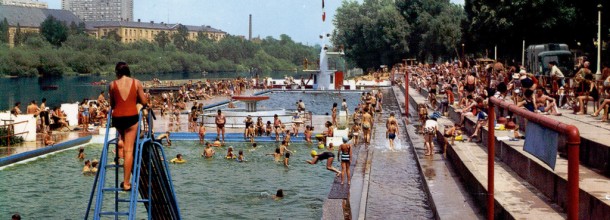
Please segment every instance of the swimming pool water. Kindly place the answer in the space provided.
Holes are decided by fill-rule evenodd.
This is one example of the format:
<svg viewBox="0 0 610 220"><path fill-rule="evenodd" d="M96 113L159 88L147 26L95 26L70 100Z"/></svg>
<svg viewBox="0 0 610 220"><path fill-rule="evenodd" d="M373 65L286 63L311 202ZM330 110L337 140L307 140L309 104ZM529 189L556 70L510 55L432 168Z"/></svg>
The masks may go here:
<svg viewBox="0 0 610 220"><path fill-rule="evenodd" d="M359 102L360 98L361 92L351 91L342 92L340 93L336 91L332 92L304 92L292 91L288 92L277 91L264 94L261 96L269 96L270 99L261 101L257 103L257 110L274 109L297 109L296 103L300 100L303 100L307 111L311 111L315 115L323 115L327 113L330 115L333 103L337 103L338 107L338 110L341 110L341 104L343 99L346 99L347 105L348 103L349 112L353 112L353 110ZM245 108L245 103L237 102L236 106L239 108Z"/></svg>
<svg viewBox="0 0 610 220"><path fill-rule="evenodd" d="M184 219L314 219L320 219L322 215L322 206L334 177L333 173L325 169L324 164L309 165L304 161L310 158L309 153L312 147L305 144L293 144L288 148L297 152L290 157L290 167L286 168L280 163L273 162L273 157L264 154L272 153L279 144L271 143L259 144L256 150L252 151L249 143L227 143L235 148L235 153L242 149L248 162L242 163L225 159L227 147L217 148L215 157L210 159L200 157L203 147L196 142L176 141L171 148L165 148L168 160L180 152L188 162L183 164L169 164L182 215ZM81 175L82 162L76 159L77 150L73 149L54 154L23 164L8 167L0 171L0 215L9 216L16 212L28 219L79 219L84 216L89 194L95 177ZM101 144L92 144L85 147L88 159L98 159L101 152ZM270 197L279 188L283 188L286 198L279 200L274 200ZM137 211L144 213L144 207L140 206ZM140 214L137 216L142 218L146 215Z"/></svg>

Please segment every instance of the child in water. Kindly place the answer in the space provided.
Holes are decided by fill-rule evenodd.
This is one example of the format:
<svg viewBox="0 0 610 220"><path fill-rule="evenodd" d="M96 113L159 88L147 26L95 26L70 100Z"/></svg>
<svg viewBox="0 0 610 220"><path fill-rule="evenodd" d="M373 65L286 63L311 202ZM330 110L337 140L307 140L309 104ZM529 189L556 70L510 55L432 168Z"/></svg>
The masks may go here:
<svg viewBox="0 0 610 220"><path fill-rule="evenodd" d="M206 142L206 146L202 154L203 157L208 158L212 158L215 153L214 149L212 149L210 143L208 142Z"/></svg>
<svg viewBox="0 0 610 220"><path fill-rule="evenodd" d="M205 134L206 130L204 125L203 127L203 123L200 123L199 131L198 132L200 144L204 144Z"/></svg>
<svg viewBox="0 0 610 220"><path fill-rule="evenodd" d="M246 161L243 153L243 150L241 150L238 152L238 156L237 161L240 162L244 162Z"/></svg>
<svg viewBox="0 0 610 220"><path fill-rule="evenodd" d="M226 157L226 159L235 159L236 157L233 153L233 148L231 145L228 149Z"/></svg>
<svg viewBox="0 0 610 220"><path fill-rule="evenodd" d="M170 160L171 163L185 163L186 161L185 159L184 161L182 154L177 154L176 158Z"/></svg>
<svg viewBox="0 0 610 220"><path fill-rule="evenodd" d="M248 150L251 152L256 150L257 144L258 143L252 143L252 148Z"/></svg>
<svg viewBox="0 0 610 220"><path fill-rule="evenodd" d="M275 195L272 196L273 199L278 200L283 198L284 196L283 190L282 189L278 189Z"/></svg>
<svg viewBox="0 0 610 220"><path fill-rule="evenodd" d="M276 148L274 153L268 154L265 155L268 156L272 156L274 157L274 161L277 162L279 162L281 158L281 154L282 155L280 151L280 148Z"/></svg>
<svg viewBox="0 0 610 220"><path fill-rule="evenodd" d="M305 128L304 132L305 140L308 143L312 143L311 137L312 135L312 130L311 132L310 127L308 124Z"/></svg>
<svg viewBox="0 0 610 220"><path fill-rule="evenodd" d="M89 160L87 160L83 163L85 164L82 170L82 173L85 174L85 175L90 173L91 171L91 165Z"/></svg>
<svg viewBox="0 0 610 220"><path fill-rule="evenodd" d="M85 159L85 157L84 148L80 147L82 148L79 148L79 152L77 156L77 159L81 160L81 161Z"/></svg>
<svg viewBox="0 0 610 220"><path fill-rule="evenodd" d="M98 167L99 162L97 160L93 160L91 163L91 168L90 172L92 173L96 173L98 170L97 165Z"/></svg>

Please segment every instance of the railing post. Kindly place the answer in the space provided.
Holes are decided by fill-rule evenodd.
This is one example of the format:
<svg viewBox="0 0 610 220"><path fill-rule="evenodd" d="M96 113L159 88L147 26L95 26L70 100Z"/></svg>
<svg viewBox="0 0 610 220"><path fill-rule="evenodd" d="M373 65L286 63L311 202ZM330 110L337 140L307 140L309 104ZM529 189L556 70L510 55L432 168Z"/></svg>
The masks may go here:
<svg viewBox="0 0 610 220"><path fill-rule="evenodd" d="M495 148L495 119L496 121L494 104L490 99L488 102L488 163L488 204L487 202L488 210L488 220L493 220L494 218L494 170Z"/></svg>
<svg viewBox="0 0 610 220"><path fill-rule="evenodd" d="M409 112L409 84L408 75L408 71L405 71L405 78L404 82L405 90L405 116L408 116Z"/></svg>
<svg viewBox="0 0 610 220"><path fill-rule="evenodd" d="M569 220L578 220L579 202L579 157L580 137L577 128L573 126L569 126L567 130L568 130L568 182L568 208L567 212Z"/></svg>

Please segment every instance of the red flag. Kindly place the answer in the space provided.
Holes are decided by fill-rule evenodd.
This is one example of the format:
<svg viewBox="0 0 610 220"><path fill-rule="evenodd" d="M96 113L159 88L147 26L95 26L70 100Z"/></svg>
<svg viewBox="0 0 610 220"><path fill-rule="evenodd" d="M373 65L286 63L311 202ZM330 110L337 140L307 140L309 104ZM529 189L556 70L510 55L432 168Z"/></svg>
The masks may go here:
<svg viewBox="0 0 610 220"><path fill-rule="evenodd" d="M325 22L326 14L324 11L322 17L323 22Z"/></svg>
<svg viewBox="0 0 610 220"><path fill-rule="evenodd" d="M324 0L322 0L322 8L326 7L325 6Z"/></svg>

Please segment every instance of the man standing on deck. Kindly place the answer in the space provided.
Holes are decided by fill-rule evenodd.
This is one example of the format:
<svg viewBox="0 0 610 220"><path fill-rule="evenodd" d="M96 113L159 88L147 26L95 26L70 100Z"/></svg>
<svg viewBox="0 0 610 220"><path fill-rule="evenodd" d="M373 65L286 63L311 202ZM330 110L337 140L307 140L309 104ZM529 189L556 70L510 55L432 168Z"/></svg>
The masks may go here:
<svg viewBox="0 0 610 220"><path fill-rule="evenodd" d="M226 121L224 114L223 115L220 109L216 112L218 112L217 116L215 118L215 122L217 126L217 139L219 139L219 135L221 134L222 131L222 143L226 142L225 141L225 128L224 128Z"/></svg>

